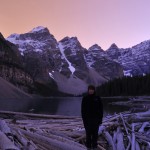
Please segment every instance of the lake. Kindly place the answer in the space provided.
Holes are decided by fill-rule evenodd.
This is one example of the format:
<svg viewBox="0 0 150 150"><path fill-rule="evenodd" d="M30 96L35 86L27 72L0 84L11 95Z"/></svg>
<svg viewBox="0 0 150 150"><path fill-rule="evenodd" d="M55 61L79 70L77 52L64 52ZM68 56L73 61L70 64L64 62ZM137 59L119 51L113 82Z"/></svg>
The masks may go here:
<svg viewBox="0 0 150 150"><path fill-rule="evenodd" d="M10 111L25 112L35 113L46 114L60 115L75 116L81 116L81 105L82 97L53 97L49 98L46 98L30 100L24 99L16 100L18 99L4 99L6 100L0 99L0 110ZM104 107L104 116L109 115L120 112L129 110L129 108L124 106L118 106L110 105L111 102L121 101L125 101L128 99L118 98L102 98L102 102Z"/></svg>

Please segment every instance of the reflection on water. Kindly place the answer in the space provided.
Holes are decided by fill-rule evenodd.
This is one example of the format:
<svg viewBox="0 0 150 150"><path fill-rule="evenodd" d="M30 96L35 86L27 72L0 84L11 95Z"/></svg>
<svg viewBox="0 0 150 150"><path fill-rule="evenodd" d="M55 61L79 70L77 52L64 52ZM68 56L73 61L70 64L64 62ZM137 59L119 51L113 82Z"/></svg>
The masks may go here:
<svg viewBox="0 0 150 150"><path fill-rule="evenodd" d="M25 112L39 113L46 114L64 115L75 116L80 116L81 114L81 105L82 97L52 97L54 98L50 98L29 100L22 99L22 100L11 99L0 100L0 110L14 111ZM128 108L124 106L118 106L110 105L109 103L116 101L122 101L126 99L117 99L113 98L109 99L103 98L102 101L104 108L104 116L109 115L107 114L112 114L128 110Z"/></svg>
<svg viewBox="0 0 150 150"><path fill-rule="evenodd" d="M130 108L126 106L112 105L111 106L111 102L122 101L126 101L129 99L121 98L103 98L102 100L104 108L104 116L109 115L116 113L123 112L124 111L128 111L129 109Z"/></svg>

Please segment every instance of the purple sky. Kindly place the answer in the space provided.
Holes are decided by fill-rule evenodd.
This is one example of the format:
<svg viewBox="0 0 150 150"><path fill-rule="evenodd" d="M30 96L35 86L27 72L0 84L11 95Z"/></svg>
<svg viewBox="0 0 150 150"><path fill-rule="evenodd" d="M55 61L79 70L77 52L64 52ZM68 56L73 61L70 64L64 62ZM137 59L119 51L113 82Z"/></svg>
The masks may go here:
<svg viewBox="0 0 150 150"><path fill-rule="evenodd" d="M0 32L6 37L13 33L24 33L29 31L33 28L37 26L43 26L48 28L58 41L67 36L71 37L73 36L77 36L83 47L88 48L96 43L101 46L104 50L108 49L112 43L116 43L120 48L125 48L133 46L145 40L150 40L150 0L1 0L0 7Z"/></svg>

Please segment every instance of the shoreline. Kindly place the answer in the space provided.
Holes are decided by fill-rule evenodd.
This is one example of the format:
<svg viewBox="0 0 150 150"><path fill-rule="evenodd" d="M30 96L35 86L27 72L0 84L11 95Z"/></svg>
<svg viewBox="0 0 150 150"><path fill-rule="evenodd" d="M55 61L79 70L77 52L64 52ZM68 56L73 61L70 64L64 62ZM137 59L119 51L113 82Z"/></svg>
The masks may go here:
<svg viewBox="0 0 150 150"><path fill-rule="evenodd" d="M0 142L0 149L12 149L16 150L20 149L37 150L37 149L44 150L67 150L65 149L72 150L86 150L85 143L85 133L81 117L72 116L54 115L47 115L39 114L25 113L5 111L0 111L0 137L4 143ZM122 149L136 145L140 147L145 146L146 149L148 146L148 142L150 142L149 138L150 134L147 130L150 131L150 109L149 111L143 112L133 113L128 111L113 115L103 118L103 122L99 128L98 149L99 150L101 149L106 150L109 148L115 149L120 142Z"/></svg>
<svg viewBox="0 0 150 150"><path fill-rule="evenodd" d="M85 134L85 130L83 126L82 118L79 116L50 115L45 114L25 113L23 112L5 111L0 111L0 149L29 150L68 150L86 150L85 143L86 136ZM108 115L103 118L103 122L99 128L98 145L98 150L117 149L130 149L135 147L139 147L139 149L150 149L149 145L150 141L150 107L146 109L136 109L136 111L131 111L121 112L117 114L112 115ZM150 102L150 97L145 96L139 97L135 97L124 102L124 105L129 105L134 108L137 108L142 105L149 104ZM122 101L119 105L123 106Z"/></svg>

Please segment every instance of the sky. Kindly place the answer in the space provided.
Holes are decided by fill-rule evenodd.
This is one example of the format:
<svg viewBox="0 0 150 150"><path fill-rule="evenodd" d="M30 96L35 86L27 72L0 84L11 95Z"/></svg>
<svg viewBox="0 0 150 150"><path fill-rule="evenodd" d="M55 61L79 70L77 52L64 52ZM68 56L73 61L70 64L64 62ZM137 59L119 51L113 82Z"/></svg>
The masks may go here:
<svg viewBox="0 0 150 150"><path fill-rule="evenodd" d="M105 50L109 48L112 43L116 43L119 48L126 48L131 47L143 41L150 39L150 0L0 0L0 32L6 37L13 33L25 33L30 31L34 28L38 26L43 26L48 28L51 34L53 34L57 41L62 39L67 36L72 37L77 37L83 47L88 48L94 44L98 44L101 48Z"/></svg>

